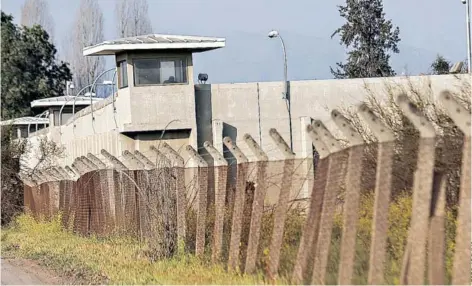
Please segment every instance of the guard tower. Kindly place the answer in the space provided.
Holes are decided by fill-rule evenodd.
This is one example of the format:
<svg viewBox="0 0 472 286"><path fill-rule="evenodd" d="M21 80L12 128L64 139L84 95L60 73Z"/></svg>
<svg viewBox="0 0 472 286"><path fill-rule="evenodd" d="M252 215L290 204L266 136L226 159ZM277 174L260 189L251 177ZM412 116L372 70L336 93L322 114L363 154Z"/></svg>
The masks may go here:
<svg viewBox="0 0 472 286"><path fill-rule="evenodd" d="M114 55L117 69L117 85L118 91L115 98L106 100L103 104L113 100L116 126L116 131L132 140L128 145L133 144L133 148L137 150L149 150L149 145L156 144L156 140L178 140L180 145L185 144L196 145L197 138L195 107L195 93L193 75L193 63L192 54L225 47L225 39L208 37L151 34L109 41L85 48L83 52L84 56L95 56ZM105 128L100 126L111 120L107 119L101 120L99 111L94 111L94 129L99 132ZM91 108L99 109L95 105Z"/></svg>

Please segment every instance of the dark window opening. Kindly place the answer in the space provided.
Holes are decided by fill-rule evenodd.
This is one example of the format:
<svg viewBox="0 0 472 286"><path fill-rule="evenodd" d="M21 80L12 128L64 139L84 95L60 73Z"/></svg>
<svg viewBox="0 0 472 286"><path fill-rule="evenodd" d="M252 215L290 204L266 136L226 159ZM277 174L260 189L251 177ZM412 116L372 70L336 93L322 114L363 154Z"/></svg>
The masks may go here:
<svg viewBox="0 0 472 286"><path fill-rule="evenodd" d="M134 80L135 86L146 85L159 85L178 84L187 83L186 64L185 58L164 58L160 59L134 59Z"/></svg>

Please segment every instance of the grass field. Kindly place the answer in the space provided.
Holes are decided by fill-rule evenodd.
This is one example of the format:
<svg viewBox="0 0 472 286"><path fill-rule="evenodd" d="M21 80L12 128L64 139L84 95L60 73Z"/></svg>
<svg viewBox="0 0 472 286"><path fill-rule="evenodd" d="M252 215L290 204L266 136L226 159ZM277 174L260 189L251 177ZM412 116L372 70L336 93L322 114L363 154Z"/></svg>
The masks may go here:
<svg viewBox="0 0 472 286"><path fill-rule="evenodd" d="M67 276L80 283L105 284L240 284L267 284L262 275L249 276L227 271L221 266L209 265L192 256L182 256L167 260L152 262L144 255L146 247L133 239L117 238L104 239L79 237L62 229L59 216L50 222L38 222L28 215L21 215L11 227L2 231L2 255L33 259L63 275Z"/></svg>

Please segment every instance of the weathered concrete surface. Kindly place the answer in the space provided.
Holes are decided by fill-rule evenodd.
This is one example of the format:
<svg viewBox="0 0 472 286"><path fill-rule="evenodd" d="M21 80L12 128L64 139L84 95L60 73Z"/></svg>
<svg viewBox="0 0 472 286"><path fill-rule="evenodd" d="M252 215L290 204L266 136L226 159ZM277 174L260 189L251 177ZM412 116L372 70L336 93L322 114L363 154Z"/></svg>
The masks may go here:
<svg viewBox="0 0 472 286"><path fill-rule="evenodd" d="M60 278L45 270L32 261L23 259L5 259L1 258L1 285L64 285L64 282Z"/></svg>

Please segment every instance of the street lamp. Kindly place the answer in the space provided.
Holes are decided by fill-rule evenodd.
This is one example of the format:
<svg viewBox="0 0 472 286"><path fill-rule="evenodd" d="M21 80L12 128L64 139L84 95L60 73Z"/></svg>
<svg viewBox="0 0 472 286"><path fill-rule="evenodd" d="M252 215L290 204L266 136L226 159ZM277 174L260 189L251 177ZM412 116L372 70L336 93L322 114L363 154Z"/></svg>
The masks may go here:
<svg viewBox="0 0 472 286"><path fill-rule="evenodd" d="M285 99L287 104L287 108L289 117L289 121L290 141L290 148L292 152L293 150L292 130L291 115L291 107L290 98L288 90L287 66L287 57L285 45L282 37L277 30L273 30L268 33L268 37L271 38L279 38L281 42L284 58L284 90L282 99Z"/></svg>
<svg viewBox="0 0 472 286"><path fill-rule="evenodd" d="M284 88L283 99L288 99L288 91L287 80L288 82L287 75L287 58L285 45L283 39L277 30L273 30L268 33L268 37L271 38L279 38L281 42L283 51L284 59Z"/></svg>
<svg viewBox="0 0 472 286"><path fill-rule="evenodd" d="M471 68L471 52L472 54L471 47L471 42L470 23L470 0L461 0L462 3L465 4L466 8L466 21L467 43L467 47L468 67L468 72L471 73L472 73Z"/></svg>

